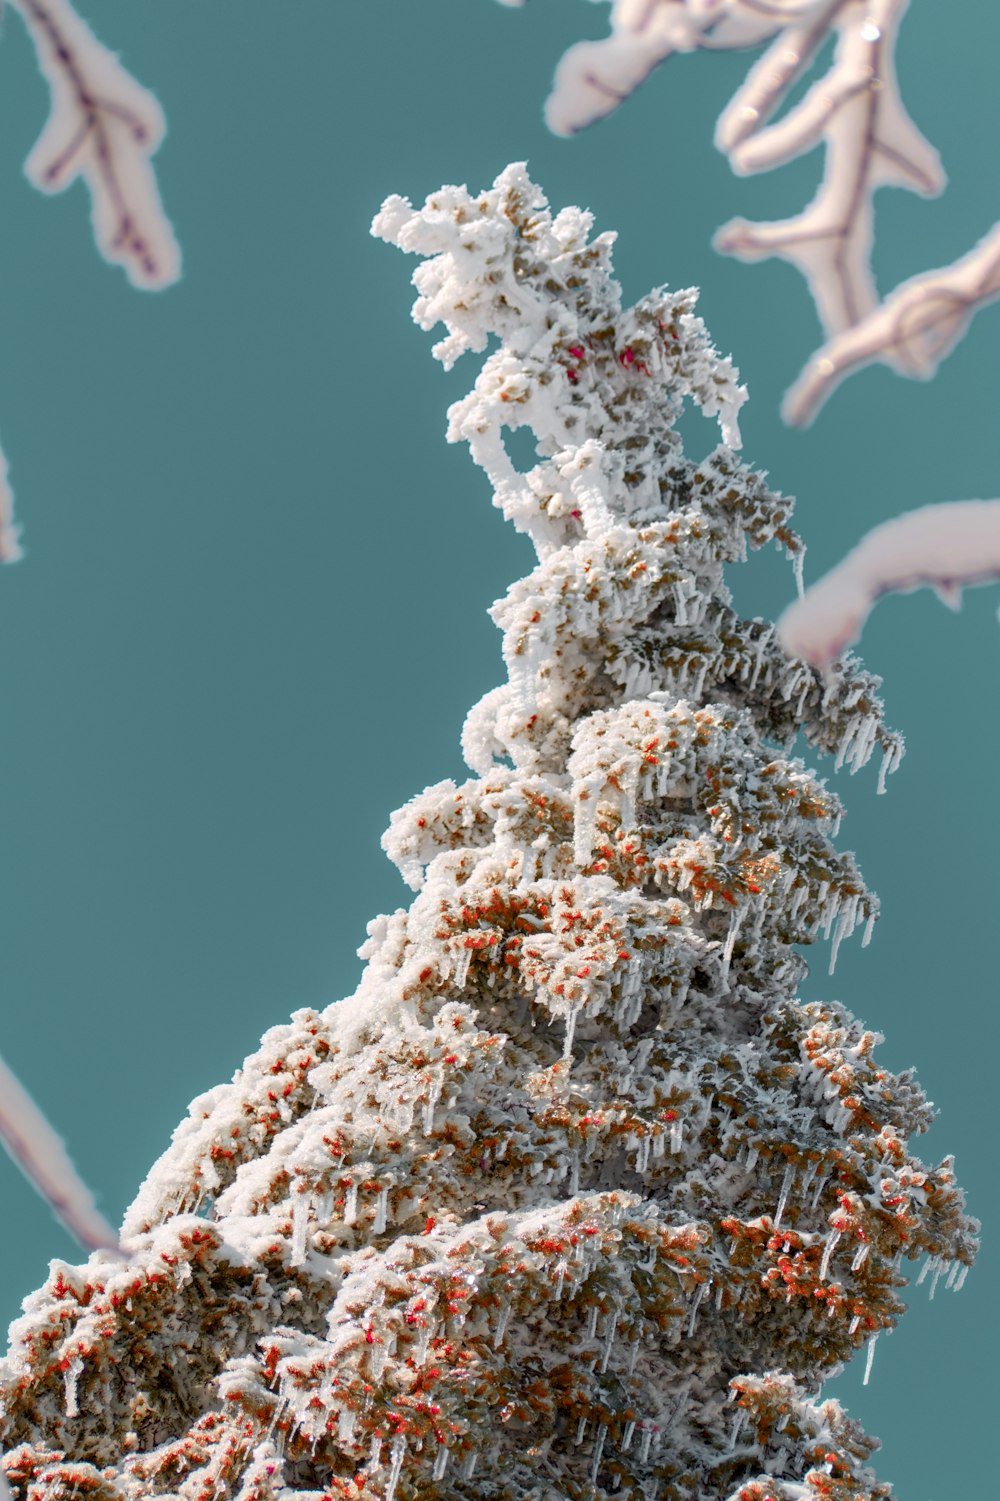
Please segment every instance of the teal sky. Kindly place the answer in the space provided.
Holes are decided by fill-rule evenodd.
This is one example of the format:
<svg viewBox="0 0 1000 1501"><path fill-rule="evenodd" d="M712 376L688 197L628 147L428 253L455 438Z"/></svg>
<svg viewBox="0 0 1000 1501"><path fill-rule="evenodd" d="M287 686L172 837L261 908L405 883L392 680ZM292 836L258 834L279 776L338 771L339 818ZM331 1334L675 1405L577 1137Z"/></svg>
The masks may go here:
<svg viewBox="0 0 1000 1501"><path fill-rule="evenodd" d="M160 98L170 124L158 175L186 257L183 282L163 295L140 295L94 251L83 189L47 201L25 183L21 165L47 115L47 96L18 16L8 7L0 40L0 429L15 485L27 557L0 575L0 951L3 955L2 1052L54 1118L110 1218L117 1219L194 1095L232 1074L267 1026L354 990L366 921L409 900L378 844L391 811L430 782L464 774L457 741L466 709L501 678L499 637L484 611L531 563L528 545L505 528L465 450L444 444L445 408L475 380L474 356L445 377L410 318L412 260L368 237L369 220L390 191L420 200L444 181L486 187L509 160L525 159L555 207L580 202L620 235L615 262L629 302L659 283L702 286L701 310L722 352L732 351L751 392L742 423L746 458L796 497L813 580L873 523L926 502L1000 495L996 412L1000 307L985 312L930 385L903 382L880 368L852 377L805 434L781 426L779 396L820 341L811 302L797 273L777 260L747 267L710 250L711 231L736 213L760 219L796 212L814 192L819 155L764 177L736 180L711 144L713 121L747 67L745 56L673 58L615 118L568 143L547 135L540 113L554 63L569 42L606 30L608 8L579 0L533 0L521 11L478 0L80 0L97 33ZM997 873L998 589L978 589L955 618L928 595L881 604L863 643L909 753L881 799L873 769L834 779L849 808L840 843L854 848L885 913L869 950L845 944L833 981L821 945L805 995L836 997L885 1036L888 1067L914 1066L941 1116L920 1155L954 1153L986 1246L961 1293L914 1291L912 1315L879 1344L869 1387L853 1368L833 1389L885 1444L877 1468L906 1501L989 1494L997 1381ZM998 214L996 73L1000 13L979 0L913 0L897 58L905 100L952 177L941 201L881 193L876 268L882 288L967 250ZM5 1322L71 1243L6 1159L0 1160L0 1310ZM773 616L794 589L787 562L759 556L730 578L742 609ZM715 445L714 424L685 423L694 451Z"/></svg>

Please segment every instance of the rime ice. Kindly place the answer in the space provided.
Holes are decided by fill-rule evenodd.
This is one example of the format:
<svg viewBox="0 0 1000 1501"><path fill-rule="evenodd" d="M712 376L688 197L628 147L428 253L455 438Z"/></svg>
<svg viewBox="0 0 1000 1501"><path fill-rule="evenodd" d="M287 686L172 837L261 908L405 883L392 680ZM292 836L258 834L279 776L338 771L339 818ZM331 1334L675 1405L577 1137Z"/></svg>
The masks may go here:
<svg viewBox="0 0 1000 1501"><path fill-rule="evenodd" d="M482 195L445 187L421 209L390 199L375 232L419 255L417 321L445 323L441 360L497 343L449 424L492 478L499 507L536 543L538 567L495 607L509 680L472 710L463 739L472 777L431 786L393 816L384 846L416 893L411 905L370 924L363 983L354 997L271 1030L232 1081L197 1099L125 1220L135 1262L57 1268L16 1324L0 1381L0 1432L13 1485L96 1489L105 1501L156 1496L491 1501L741 1501L886 1498L866 1463L874 1445L835 1403L815 1400L823 1376L899 1318L899 1261L925 1254L965 1270L976 1244L949 1161L925 1169L907 1149L931 1115L911 1077L890 1075L873 1056L877 1039L836 1003L799 1004L800 946L842 939L878 912L852 857L835 846L838 801L786 748L800 731L814 748L862 762L875 746L897 758L872 678L846 660L828 681L783 653L770 626L735 614L724 567L771 540L797 555L790 505L724 445L699 465L685 459L674 422L689 397L731 437L742 392L731 364L715 355L689 293L660 290L626 310L611 275L610 244L577 209L554 216L522 167L511 167ZM520 474L504 448L505 432L527 423L536 434L538 463Z"/></svg>

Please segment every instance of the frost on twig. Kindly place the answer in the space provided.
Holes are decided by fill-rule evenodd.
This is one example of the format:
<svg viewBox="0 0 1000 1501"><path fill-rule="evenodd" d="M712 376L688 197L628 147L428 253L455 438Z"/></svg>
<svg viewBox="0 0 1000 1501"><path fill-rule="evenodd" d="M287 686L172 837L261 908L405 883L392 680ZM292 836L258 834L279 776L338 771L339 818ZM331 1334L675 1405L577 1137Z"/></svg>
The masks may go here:
<svg viewBox="0 0 1000 1501"><path fill-rule="evenodd" d="M124 69L115 56L98 41L67 0L11 0L25 21L51 92L51 113L24 167L31 183L46 193L60 192L82 175L91 196L93 225L98 248L108 261L122 265L134 286L160 289L174 282L180 274L180 252L161 204L150 160L164 138L165 122L157 100Z"/></svg>
<svg viewBox="0 0 1000 1501"><path fill-rule="evenodd" d="M715 141L739 176L777 168L820 145L825 148L825 175L813 200L798 216L765 224L734 219L717 231L715 248L748 261L778 256L796 266L808 282L828 342L808 365L785 401L784 414L793 425L809 421L845 374L879 359L904 375L927 379L961 336L974 312L1000 294L1000 229L994 230L973 252L950 267L912 278L880 303L871 268L874 191L881 186L900 185L927 197L941 193L946 181L937 153L909 118L901 99L893 65L896 36L909 0L617 0L612 0L611 35L602 41L581 43L569 50L558 66L545 117L556 134L571 134L612 113L666 58L679 51L740 49L770 43L719 118ZM826 42L837 38L829 67L783 115L792 91L815 63Z"/></svg>
<svg viewBox="0 0 1000 1501"><path fill-rule="evenodd" d="M67 0L10 0L26 24L51 93L50 117L25 164L26 175L37 188L49 194L60 192L82 176L91 195L93 228L99 250L108 261L122 266L133 285L146 289L166 288L180 276L181 254L160 200L150 160L164 138L165 122L157 101L95 37ZM21 555L5 458L0 451L0 563L15 562Z"/></svg>
<svg viewBox="0 0 1000 1501"><path fill-rule="evenodd" d="M75 1171L62 1142L29 1095L6 1064L0 1058L0 1139L10 1155L45 1199L66 1229L84 1246L90 1249L118 1249L118 1236L97 1210L92 1196Z"/></svg>
<svg viewBox="0 0 1000 1501"><path fill-rule="evenodd" d="M31 34L52 98L50 117L25 166L29 180L46 193L61 191L82 175L91 194L93 224L98 247L107 260L122 265L134 286L161 289L177 279L180 271L180 253L163 210L149 159L163 139L165 124L158 103L97 40L67 0L11 0ZM91 1195L77 1175L58 1136L8 1068L0 1060L0 1140L69 1231L87 1248L117 1248L119 1238L98 1212ZM0 451L0 562L14 562L21 556L5 459Z"/></svg>
<svg viewBox="0 0 1000 1501"><path fill-rule="evenodd" d="M962 588L1000 578L1000 500L958 502L926 507L903 515L872 530L844 560L784 613L777 629L782 646L790 654L825 670L858 637L874 603L886 592L907 592L929 585L950 608L959 608Z"/></svg>
<svg viewBox="0 0 1000 1501"><path fill-rule="evenodd" d="M791 425L801 426L810 422L832 392L848 374L878 360L913 378L930 379L941 362L963 336L975 312L1000 298L1000 225L999 221L972 251L949 266L918 275L902 284L862 321L831 339L811 360L784 399L783 414Z"/></svg>

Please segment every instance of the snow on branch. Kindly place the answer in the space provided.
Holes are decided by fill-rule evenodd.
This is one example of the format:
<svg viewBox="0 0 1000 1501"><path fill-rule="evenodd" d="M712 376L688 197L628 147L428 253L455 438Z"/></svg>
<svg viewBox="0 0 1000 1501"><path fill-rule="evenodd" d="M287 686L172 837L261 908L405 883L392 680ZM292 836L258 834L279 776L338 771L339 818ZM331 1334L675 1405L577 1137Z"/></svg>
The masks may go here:
<svg viewBox="0 0 1000 1501"><path fill-rule="evenodd" d="M6 1064L0 1058L0 1139L10 1155L48 1203L64 1227L86 1248L119 1250L119 1238L97 1209L92 1196L77 1174L60 1139L30 1096Z"/></svg>
<svg viewBox="0 0 1000 1501"><path fill-rule="evenodd" d="M887 592L909 592L924 585L931 587L950 608L959 608L962 588L1000 579L1000 500L956 502L925 507L903 515L873 529L843 561L787 609L777 625L780 642L788 653L824 670L858 638L874 603Z"/></svg>
<svg viewBox="0 0 1000 1501"><path fill-rule="evenodd" d="M927 378L965 330L973 313L1000 294L1000 227L953 267L912 278L880 303L871 268L874 192L883 185L901 186L928 197L942 192L946 179L936 151L919 132L902 103L894 67L895 38L910 0L612 0L611 36L571 47L558 66L545 117L555 133L569 136L611 113L671 54L696 50L734 50L770 43L718 119L715 140L737 175L776 169L822 144L826 169L814 199L800 214L781 221L754 223L735 218L716 232L715 248L748 261L778 256L797 267L809 285L827 340L787 396L783 414L793 425L809 421L842 378L855 369L879 359L903 375ZM831 63L800 100L783 113L792 92L833 37L837 41Z"/></svg>
<svg viewBox="0 0 1000 1501"><path fill-rule="evenodd" d="M30 181L44 193L60 192L82 175L91 196L93 225L98 248L108 261L122 265L134 286L150 289L167 287L180 275L180 251L161 204L150 160L163 139L166 124L156 99L125 70L115 56L98 41L67 0L11 0L27 26L51 92L50 118L24 166Z"/></svg>
<svg viewBox="0 0 1000 1501"><path fill-rule="evenodd" d="M180 275L180 252L160 201L150 159L163 139L165 123L158 103L95 37L67 0L10 0L26 24L51 92L51 115L24 168L30 181L45 193L56 193L82 176L91 194L93 226L98 247L106 259L123 267L133 285L151 290L168 286ZM77 1174L59 1137L13 1074L0 1059L0 1141L79 1243L90 1248L118 1248L118 1237L97 1210L92 1196ZM14 562L21 556L6 463L0 451L0 562Z"/></svg>
<svg viewBox="0 0 1000 1501"><path fill-rule="evenodd" d="M181 263L180 250L162 206L150 160L164 138L165 122L158 102L95 37L67 0L10 0L25 22L51 93L50 116L24 167L30 182L46 194L61 192L81 176L90 192L95 240L105 260L122 266L133 285L145 289L163 289L179 279ZM0 451L0 563L15 562L21 555L6 462Z"/></svg>
<svg viewBox="0 0 1000 1501"><path fill-rule="evenodd" d="M786 395L782 413L791 425L808 425L834 389L847 375L877 360L912 378L930 379L966 331L975 312L1000 298L1000 225L999 221L972 251L949 266L918 275L903 283L862 321L831 339L815 356Z"/></svg>

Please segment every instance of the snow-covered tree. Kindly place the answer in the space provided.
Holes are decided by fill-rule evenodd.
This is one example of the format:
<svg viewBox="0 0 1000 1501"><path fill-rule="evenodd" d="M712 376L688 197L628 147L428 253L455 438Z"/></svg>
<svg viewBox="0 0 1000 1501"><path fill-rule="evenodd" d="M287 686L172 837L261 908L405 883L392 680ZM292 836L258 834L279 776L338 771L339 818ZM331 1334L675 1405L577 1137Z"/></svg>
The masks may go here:
<svg viewBox="0 0 1000 1501"><path fill-rule="evenodd" d="M626 310L611 274L611 239L575 208L553 217L522 167L510 167L485 194L442 188L420 211L393 197L375 220L375 234L419 255L417 321L447 328L435 352L445 365L496 340L471 393L451 409L449 437L467 442L505 515L534 542L539 564L494 607L510 679L470 712L462 744L473 777L430 787L393 816L384 847L417 893L410 907L371 923L357 994L271 1030L232 1081L198 1098L125 1218L128 1265L99 1250L82 1266L54 1262L47 1286L27 1300L0 1375L2 1466L18 1497L280 1497L629 1498L870 1501L890 1495L866 1466L875 1442L819 1391L824 1378L898 1320L903 1263L922 1255L957 1287L976 1249L949 1158L929 1170L908 1153L931 1113L910 1074L894 1077L876 1061L877 1038L837 1003L799 1003L800 945L843 938L878 915L851 856L835 848L839 802L790 752L796 736L859 767L877 746L891 769L903 748L883 722L877 681L846 660L826 679L783 652L770 625L735 613L723 570L770 540L800 558L790 505L735 455L742 388L694 313L695 293L658 290ZM676 425L685 397L720 422L725 443L700 463L684 457ZM519 473L503 438L522 426L534 433L538 463Z"/></svg>

